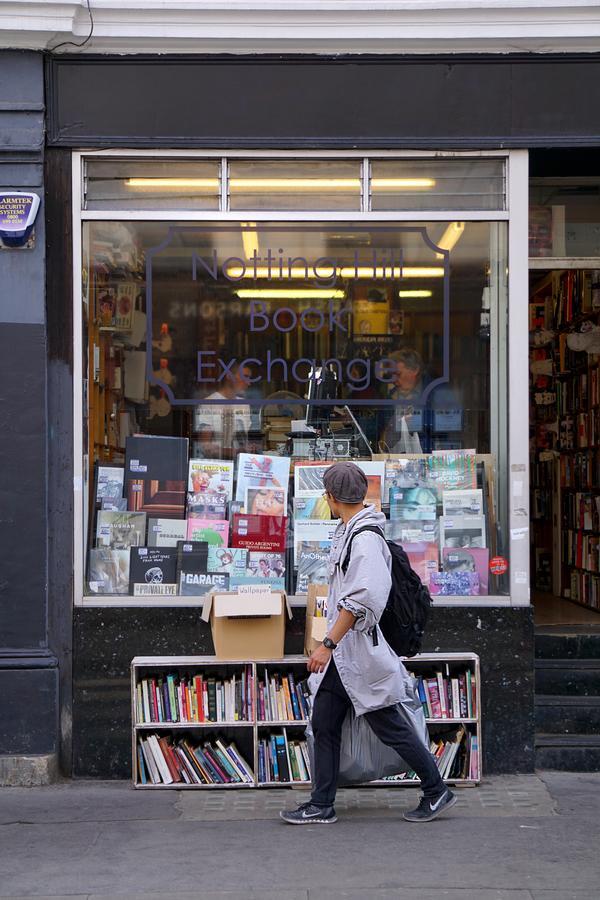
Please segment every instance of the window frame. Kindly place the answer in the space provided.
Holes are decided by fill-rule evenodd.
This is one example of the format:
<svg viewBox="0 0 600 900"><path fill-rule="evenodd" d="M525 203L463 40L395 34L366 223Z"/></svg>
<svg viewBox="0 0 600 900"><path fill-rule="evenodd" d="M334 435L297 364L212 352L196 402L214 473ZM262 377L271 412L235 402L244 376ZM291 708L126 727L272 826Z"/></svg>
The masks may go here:
<svg viewBox="0 0 600 900"><path fill-rule="evenodd" d="M507 504L510 589L508 596L436 598L435 605L449 607L496 607L529 605L528 404L508 402L510 397L517 397L528 378L528 152L524 150L435 151L327 150L142 150L114 149L93 151L72 151L73 301L73 524L74 606L79 607L203 607L202 598L136 598L125 596L86 596L84 592L85 558L88 521L87 488L90 472L89 456L84 457L83 427L84 377L88 349L83 346L82 223L105 220L205 222L276 221L299 222L362 221L368 223L437 221L508 222L508 256L507 289L496 312L497 346L491 349L491 401L499 410L492 419L490 441L497 460L498 500ZM343 211L280 210L227 210L227 177L223 177L219 210L83 210L85 161L90 158L163 159L218 158L225 173L228 159L270 159L303 160L360 159L363 182L361 210ZM371 161L397 158L422 159L459 159L502 158L505 162L505 208L500 210L376 211L369 210L368 175ZM508 428L508 439L503 453L500 440L504 422ZM305 606L305 597L291 598L292 605ZM508 391L499 389L503 382Z"/></svg>

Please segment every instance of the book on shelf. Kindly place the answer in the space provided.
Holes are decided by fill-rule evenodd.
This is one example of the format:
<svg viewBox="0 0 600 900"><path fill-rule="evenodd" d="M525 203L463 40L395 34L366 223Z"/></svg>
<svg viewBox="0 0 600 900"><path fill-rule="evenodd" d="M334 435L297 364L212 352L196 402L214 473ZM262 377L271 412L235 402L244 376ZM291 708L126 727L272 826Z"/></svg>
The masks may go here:
<svg viewBox="0 0 600 900"><path fill-rule="evenodd" d="M457 730L439 737L431 739L430 748L442 778L446 780L479 780L479 770L477 749L478 745L477 736L473 733L467 730L461 725ZM400 775L386 776L381 780L387 782L410 781L418 779L413 769Z"/></svg>
<svg viewBox="0 0 600 900"><path fill-rule="evenodd" d="M307 594L309 584L328 584L328 566L330 546L329 541L302 541L298 548L298 570L296 586L296 594Z"/></svg>
<svg viewBox="0 0 600 900"><path fill-rule="evenodd" d="M201 493L187 493L187 514L188 518L212 519L225 519L227 515L227 502L219 499L212 501L208 500L205 494Z"/></svg>
<svg viewBox="0 0 600 900"><path fill-rule="evenodd" d="M208 545L208 551L207 568L209 572L229 575L231 584L237 583L245 576L248 550L241 548L217 547Z"/></svg>
<svg viewBox="0 0 600 900"><path fill-rule="evenodd" d="M246 566L244 572L240 575L234 575L231 579L231 586L259 584L269 584L272 590L285 590L285 574L286 570L285 559L285 554L281 552L257 551L247 550L246 555Z"/></svg>
<svg viewBox="0 0 600 900"><path fill-rule="evenodd" d="M483 493L482 489L471 489L469 490L444 490L442 495L443 509L443 515L448 517L471 516L481 516L483 513Z"/></svg>
<svg viewBox="0 0 600 900"><path fill-rule="evenodd" d="M441 516L439 521L440 525L440 547L445 548L486 548L486 529L485 516L462 516Z"/></svg>
<svg viewBox="0 0 600 900"><path fill-rule="evenodd" d="M259 721L269 722L282 721L301 721L310 718L309 702L303 683L298 683L292 671L284 675L277 673L270 674L269 670L265 667L263 680L258 679L257 690L257 716Z"/></svg>
<svg viewBox="0 0 600 900"><path fill-rule="evenodd" d="M123 498L124 472L123 466L117 466L97 465L96 476L96 490L95 495L96 503L100 504L102 500L107 499L117 500Z"/></svg>
<svg viewBox="0 0 600 900"><path fill-rule="evenodd" d="M271 783L310 782L310 763L307 745L305 740L290 739L284 728L282 734L273 734L260 738L258 742L258 777L259 783L266 784Z"/></svg>
<svg viewBox="0 0 600 900"><path fill-rule="evenodd" d="M205 672L183 675L172 673L142 678L136 685L136 719L139 724L172 723L226 723L252 721L254 706L251 668L247 666L227 678L210 675Z"/></svg>
<svg viewBox="0 0 600 900"><path fill-rule="evenodd" d="M225 740L220 738L200 744L187 738L176 740L170 735L139 735L138 741L141 752L138 756L139 781L144 784L172 784L176 783L197 784L254 784L254 773L233 742L227 744ZM139 767L141 758L143 769Z"/></svg>
<svg viewBox="0 0 600 900"><path fill-rule="evenodd" d="M444 547L442 551L442 567L444 572L452 573L457 572L469 572L478 574L479 593L487 596L489 587L489 550L485 548L454 548Z"/></svg>
<svg viewBox="0 0 600 900"><path fill-rule="evenodd" d="M287 515L287 491L282 488L265 487L261 488L255 487L247 487L244 505L244 510L248 515L267 516L275 516L282 517Z"/></svg>
<svg viewBox="0 0 600 900"><path fill-rule="evenodd" d="M429 719L460 719L475 718L476 703L474 694L475 684L470 668L462 671L454 671L450 674L438 670L431 676L423 675L417 676L417 689L425 717Z"/></svg>

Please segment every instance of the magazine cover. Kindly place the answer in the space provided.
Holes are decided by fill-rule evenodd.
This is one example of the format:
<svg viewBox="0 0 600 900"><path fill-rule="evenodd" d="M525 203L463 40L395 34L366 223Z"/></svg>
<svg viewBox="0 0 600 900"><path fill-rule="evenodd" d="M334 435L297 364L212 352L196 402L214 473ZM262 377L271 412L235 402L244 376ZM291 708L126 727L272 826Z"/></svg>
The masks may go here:
<svg viewBox="0 0 600 900"><path fill-rule="evenodd" d="M200 495L204 495L206 503L220 503L225 504L233 498L233 487L234 465L233 461L198 459L191 458L189 462L188 479L188 493L198 496L198 503Z"/></svg>
<svg viewBox="0 0 600 900"><path fill-rule="evenodd" d="M234 514L233 518L231 546L235 548L244 548L251 551L272 552L285 552L287 517Z"/></svg>
<svg viewBox="0 0 600 900"><path fill-rule="evenodd" d="M466 450L434 450L429 458L429 466L430 476L440 491L447 490L462 490L473 489L477 488L475 449Z"/></svg>
<svg viewBox="0 0 600 900"><path fill-rule="evenodd" d="M127 498L121 497L112 498L104 497L101 501L100 508L104 510L119 511L127 511L128 507L127 502Z"/></svg>
<svg viewBox="0 0 600 900"><path fill-rule="evenodd" d="M369 505L374 505L377 511L381 512L381 477L378 475L367 475L368 487L367 493L365 499L365 503Z"/></svg>
<svg viewBox="0 0 600 900"><path fill-rule="evenodd" d="M145 545L146 525L146 512L117 512L105 510L99 510L97 518L97 525L96 542L98 547L108 548L116 550Z"/></svg>
<svg viewBox="0 0 600 900"><path fill-rule="evenodd" d="M220 590L227 590L229 586L229 575L222 573L208 573L208 552L209 548L205 541L185 541L178 544L177 553L177 582L181 596L201 596L216 588Z"/></svg>
<svg viewBox="0 0 600 900"><path fill-rule="evenodd" d="M217 497L212 501L211 496L204 493L187 493L187 515L198 518L225 519L227 516L227 502L221 500Z"/></svg>
<svg viewBox="0 0 600 900"><path fill-rule="evenodd" d="M383 498L385 503L389 503L390 491L392 487L410 488L429 487L428 468L427 460L423 458L406 458L389 459L385 461L385 474Z"/></svg>
<svg viewBox="0 0 600 900"><path fill-rule="evenodd" d="M88 583L90 592L97 594L129 594L129 564L130 554L129 550L113 550L100 548L102 549L91 549L89 554Z"/></svg>
<svg viewBox="0 0 600 900"><path fill-rule="evenodd" d="M96 496L96 501L99 502L105 499L117 499L123 497L124 472L124 467L98 466L97 471Z"/></svg>
<svg viewBox="0 0 600 900"><path fill-rule="evenodd" d="M166 548L136 547L130 550L129 592L134 596L177 595L177 550Z"/></svg>
<svg viewBox="0 0 600 900"><path fill-rule="evenodd" d="M246 570L242 576L233 576L231 580L232 587L241 584L269 584L273 590L285 590L285 554L278 552L248 551L247 556Z"/></svg>
<svg viewBox="0 0 600 900"><path fill-rule="evenodd" d="M232 581L236 578L242 577L246 571L246 564L247 550L243 548L232 548L208 546L208 560L207 567L209 572L229 575Z"/></svg>
<svg viewBox="0 0 600 900"><path fill-rule="evenodd" d="M443 514L446 516L481 516L483 513L483 493L482 489L476 489L464 490L459 489L455 490L444 490L442 495L443 503Z"/></svg>
<svg viewBox="0 0 600 900"><path fill-rule="evenodd" d="M476 596L480 594L479 585L479 577L476 573L464 571L459 571L455 572L442 572L432 573L429 586L429 589L432 596Z"/></svg>
<svg viewBox="0 0 600 900"><path fill-rule="evenodd" d="M312 463L308 461L303 461L294 465L294 490L295 498L312 498L319 497L324 493L323 477L325 472L333 462L318 462Z"/></svg>
<svg viewBox="0 0 600 900"><path fill-rule="evenodd" d="M302 541L298 549L298 571L296 589L296 594L307 594L309 584L328 584L328 565L330 545L327 541Z"/></svg>
<svg viewBox="0 0 600 900"><path fill-rule="evenodd" d="M330 546L336 529L338 524L338 520L296 520L294 524L294 565L297 566L299 557L299 547L301 543L309 541L310 542L326 543L328 547Z"/></svg>
<svg viewBox="0 0 600 900"><path fill-rule="evenodd" d="M489 594L489 550L485 548L456 549L447 547L442 549L442 556L443 570L447 572L464 571L478 573L480 588L479 593L485 595Z"/></svg>
<svg viewBox="0 0 600 900"><path fill-rule="evenodd" d="M392 487L390 491L390 520L410 521L414 520L423 521L432 521L436 520L437 502L436 492L429 488L422 487L414 488Z"/></svg>
<svg viewBox="0 0 600 900"><path fill-rule="evenodd" d="M164 518L148 518L148 532L147 547L169 547L176 548L178 541L185 540L187 531L187 522L184 520L179 520Z"/></svg>
<svg viewBox="0 0 600 900"><path fill-rule="evenodd" d="M441 516L440 521L440 546L451 548L486 548L486 540L485 517L481 516L463 516L453 517Z"/></svg>
<svg viewBox="0 0 600 900"><path fill-rule="evenodd" d="M403 546L408 543L419 543L423 542L430 543L434 542L437 546L439 539L439 534L438 521L405 521L396 519L394 520L387 520L384 527L385 533L387 539L401 544Z"/></svg>
<svg viewBox="0 0 600 900"><path fill-rule="evenodd" d="M294 497L294 515L295 519L306 519L331 520L331 511L326 499L322 496L317 497L303 498Z"/></svg>
<svg viewBox="0 0 600 900"><path fill-rule="evenodd" d="M385 486L385 466L386 464L384 460L358 460L353 460L358 467L364 472L368 479L371 477L375 477L379 478L380 492L380 502L383 498L383 494Z"/></svg>
<svg viewBox="0 0 600 900"><path fill-rule="evenodd" d="M407 542L403 543L403 548L407 554L412 568L416 573L424 584L429 585L432 574L438 572L439 566L439 555L437 545L433 542L419 541L421 542Z"/></svg>
<svg viewBox="0 0 600 900"><path fill-rule="evenodd" d="M286 516L287 512L287 496L285 490L276 488L247 488L244 508L246 513L250 515Z"/></svg>
<svg viewBox="0 0 600 900"><path fill-rule="evenodd" d="M248 488L278 488L284 490L287 496L289 482L290 464L289 457L250 454L246 453L239 453L237 458L238 464L235 500L246 502L246 492Z"/></svg>
<svg viewBox="0 0 600 900"><path fill-rule="evenodd" d="M228 543L229 529L229 522L225 520L198 518L192 517L187 520L187 529L186 540L194 542L204 542L210 545L227 547Z"/></svg>

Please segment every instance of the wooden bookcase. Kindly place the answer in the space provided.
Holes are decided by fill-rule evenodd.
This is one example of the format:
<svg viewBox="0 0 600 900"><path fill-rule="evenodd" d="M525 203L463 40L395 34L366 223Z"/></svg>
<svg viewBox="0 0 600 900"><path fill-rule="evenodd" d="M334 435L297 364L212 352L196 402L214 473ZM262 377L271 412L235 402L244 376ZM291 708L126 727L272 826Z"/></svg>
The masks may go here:
<svg viewBox="0 0 600 900"><path fill-rule="evenodd" d="M258 780L258 744L262 737L271 731L281 733L285 729L290 740L302 740L308 720L293 720L263 721L257 718L257 684L266 668L270 674L292 672L298 681L306 677L306 656L296 656L260 661L231 661L199 656L134 657L131 664L132 756L133 785L137 789L186 789L288 787L293 784L309 786L310 782L302 781L285 782L279 781L262 782ZM142 679L178 673L192 676L201 673L217 678L229 678L232 674L242 673L246 666L250 666L253 697L253 715L249 721L219 722L139 722L135 688ZM218 784L187 784L180 782L169 784L142 784L139 771L137 749L139 737L150 734L188 737L196 742L222 737L228 742L235 742L237 748L255 775L252 783ZM474 687L475 715L471 717L445 718L430 718L426 720L432 736L447 734L461 726L477 739L476 761L474 777L446 779L448 783L460 785L476 785L481 777L481 693L479 657L472 653L452 653L448 654L421 654L406 661L407 668L416 676L431 677L438 670L445 676L452 677L469 669ZM405 778L396 780L382 779L369 785L397 786L418 784L418 779Z"/></svg>

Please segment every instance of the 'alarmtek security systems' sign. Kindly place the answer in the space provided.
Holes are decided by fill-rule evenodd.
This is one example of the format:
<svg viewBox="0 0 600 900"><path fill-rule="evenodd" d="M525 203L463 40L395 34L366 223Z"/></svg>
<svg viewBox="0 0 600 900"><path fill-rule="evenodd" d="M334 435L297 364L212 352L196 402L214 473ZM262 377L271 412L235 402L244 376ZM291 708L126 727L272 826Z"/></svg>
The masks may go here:
<svg viewBox="0 0 600 900"><path fill-rule="evenodd" d="M0 238L5 245L11 247L22 247L28 239L36 219L40 203L40 197L35 193L12 191L14 192L0 192Z"/></svg>

